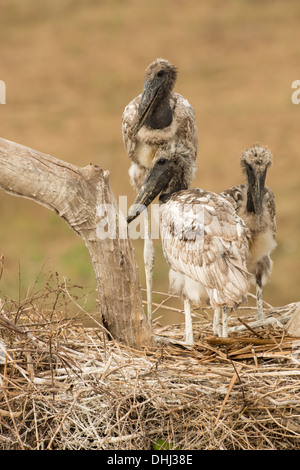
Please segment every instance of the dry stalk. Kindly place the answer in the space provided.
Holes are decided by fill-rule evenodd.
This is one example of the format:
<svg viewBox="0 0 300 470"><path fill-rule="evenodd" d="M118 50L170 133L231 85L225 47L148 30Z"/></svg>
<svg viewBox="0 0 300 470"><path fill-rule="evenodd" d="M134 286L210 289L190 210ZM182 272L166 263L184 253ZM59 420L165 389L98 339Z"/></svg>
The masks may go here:
<svg viewBox="0 0 300 470"><path fill-rule="evenodd" d="M0 449L119 449L123 450L152 449L159 439L168 447L186 450L201 449L243 449L247 450L268 449L279 450L300 449L300 363L295 346L297 339L286 334L277 326L252 331L248 329L233 334L225 341L212 336L211 323L207 315L197 316L195 324L195 347L191 350L167 343L139 351L104 338L102 325L95 323L95 327L85 327L81 320L85 312L65 282L59 285L60 295L53 289L45 295L38 293L21 305L5 300L0 318L0 337L6 346L6 361L0 368ZM183 324L156 328L156 334L182 339L184 332ZM279 318L294 310L294 303L271 312ZM243 312L243 321L247 326L255 313L250 309ZM168 309L169 295L161 293L163 300L157 305ZM230 321L238 326L241 310ZM73 320L66 310L72 306L76 311Z"/></svg>

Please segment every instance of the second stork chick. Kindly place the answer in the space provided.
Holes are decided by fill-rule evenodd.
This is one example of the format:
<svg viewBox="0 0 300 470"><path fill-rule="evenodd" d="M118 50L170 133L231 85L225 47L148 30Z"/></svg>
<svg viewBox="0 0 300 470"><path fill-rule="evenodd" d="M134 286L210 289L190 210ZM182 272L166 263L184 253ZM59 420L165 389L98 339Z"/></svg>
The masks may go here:
<svg viewBox="0 0 300 470"><path fill-rule="evenodd" d="M271 189L265 186L266 175L268 168L272 165L273 159L272 153L267 147L260 145L255 145L249 148L246 148L241 157L241 164L242 170L247 179L246 183L228 189L220 194L232 203L236 211L237 215L243 219L250 232L248 260L248 271L253 275L252 279L256 285L257 313L257 320L264 320L262 288L269 278L271 274L273 264L270 255L276 246L276 212L274 195Z"/></svg>

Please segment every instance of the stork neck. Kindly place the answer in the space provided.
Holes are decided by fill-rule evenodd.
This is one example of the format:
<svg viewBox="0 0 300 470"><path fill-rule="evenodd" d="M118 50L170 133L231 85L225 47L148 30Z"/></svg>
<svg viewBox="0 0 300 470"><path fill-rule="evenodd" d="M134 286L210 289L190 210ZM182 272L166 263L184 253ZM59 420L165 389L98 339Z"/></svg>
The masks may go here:
<svg viewBox="0 0 300 470"><path fill-rule="evenodd" d="M188 185L185 183L183 183L182 179L178 178L172 180L166 190L161 193L159 197L159 203L163 204L167 202L173 194L179 192L179 191L188 189Z"/></svg>
<svg viewBox="0 0 300 470"><path fill-rule="evenodd" d="M145 123L146 126L153 129L162 129L167 127L171 124L173 119L173 115L169 100L169 97L163 99L158 101L158 102L149 115L146 120Z"/></svg>
<svg viewBox="0 0 300 470"><path fill-rule="evenodd" d="M247 206L246 206L248 214L249 213L254 213L256 212L255 209L253 198L251 190L248 185L247 196Z"/></svg>

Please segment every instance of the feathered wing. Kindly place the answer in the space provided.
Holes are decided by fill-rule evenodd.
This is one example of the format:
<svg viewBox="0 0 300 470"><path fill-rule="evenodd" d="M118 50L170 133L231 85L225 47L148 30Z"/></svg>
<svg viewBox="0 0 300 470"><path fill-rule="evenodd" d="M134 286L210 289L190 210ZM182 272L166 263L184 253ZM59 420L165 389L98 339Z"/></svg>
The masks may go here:
<svg viewBox="0 0 300 470"><path fill-rule="evenodd" d="M142 147L138 136L134 136L130 133L130 129L139 105L142 94L133 99L125 108L122 117L122 132L123 142L126 152L132 163L129 169L129 176L130 182L133 187L137 192L140 189L148 171L147 167L143 165L139 159L139 153L138 149Z"/></svg>
<svg viewBox="0 0 300 470"><path fill-rule="evenodd" d="M265 189L264 200L265 203L271 219L273 228L273 233L274 239L275 241L277 229L276 222L276 211L275 198L273 192L270 188L266 187Z"/></svg>
<svg viewBox="0 0 300 470"><path fill-rule="evenodd" d="M133 120L138 109L139 103L141 98L141 94L136 97L126 106L122 115L121 125L123 141L125 149L130 159L134 160L134 155L136 147L138 141L136 136L130 136L130 130Z"/></svg>
<svg viewBox="0 0 300 470"><path fill-rule="evenodd" d="M243 222L236 214L231 204L216 194L205 192L199 189L175 193L162 208L161 215L161 233L164 255L172 269L185 275L204 286L210 298L211 305L215 308L221 305L232 307L240 303L247 294L248 288L247 258L248 252L248 231Z"/></svg>
<svg viewBox="0 0 300 470"><path fill-rule="evenodd" d="M236 213L238 214L241 207L241 206L246 205L246 186L242 184L227 189L220 193L221 196L231 203L234 208Z"/></svg>
<svg viewBox="0 0 300 470"><path fill-rule="evenodd" d="M270 255L276 246L276 234L277 230L276 221L276 211L275 198L273 193L270 188L266 187L264 194L264 204L270 217L270 221L272 233L272 241L269 247L269 252L256 263L253 273L256 279L258 275L261 279L262 285L265 285L271 275L273 266L273 262Z"/></svg>
<svg viewBox="0 0 300 470"><path fill-rule="evenodd" d="M177 134L179 139L183 141L186 146L190 149L196 161L198 150L198 133L196 123L196 119L193 107L191 105L183 96L178 93L173 93L174 111L174 115L173 119L176 120L178 128Z"/></svg>

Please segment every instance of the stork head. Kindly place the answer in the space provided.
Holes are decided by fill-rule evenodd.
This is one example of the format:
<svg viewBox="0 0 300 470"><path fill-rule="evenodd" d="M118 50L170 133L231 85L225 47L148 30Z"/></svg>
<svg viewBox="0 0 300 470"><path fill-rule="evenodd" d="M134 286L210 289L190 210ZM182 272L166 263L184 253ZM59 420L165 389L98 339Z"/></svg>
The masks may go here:
<svg viewBox="0 0 300 470"><path fill-rule="evenodd" d="M181 144L169 144L159 148L153 161L153 166L149 171L145 180L133 204L129 209L127 219L128 224L133 220L159 195L159 202L163 203L167 201L173 193L177 192L184 189L188 189L194 176L195 170L195 163L192 152Z"/></svg>
<svg viewBox="0 0 300 470"><path fill-rule="evenodd" d="M271 152L267 147L259 145L255 145L252 147L247 149L242 153L241 164L243 171L247 175L248 189L247 211L257 213L255 214L261 215L265 184L266 175L268 167L272 165L273 158Z"/></svg>
<svg viewBox="0 0 300 470"><path fill-rule="evenodd" d="M168 97L174 86L177 76L177 70L168 60L158 58L146 68L144 86L139 106L131 127L131 134L136 135L147 119L156 108L158 104ZM171 119L170 115L168 119Z"/></svg>

